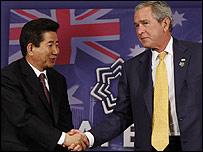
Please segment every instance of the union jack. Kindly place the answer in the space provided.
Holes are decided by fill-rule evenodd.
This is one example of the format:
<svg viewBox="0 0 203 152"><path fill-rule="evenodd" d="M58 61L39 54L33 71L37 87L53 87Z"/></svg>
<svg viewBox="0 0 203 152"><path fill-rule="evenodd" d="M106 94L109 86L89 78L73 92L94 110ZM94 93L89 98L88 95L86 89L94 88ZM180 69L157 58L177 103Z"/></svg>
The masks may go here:
<svg viewBox="0 0 203 152"><path fill-rule="evenodd" d="M10 13L14 16L11 20L10 26L9 47L9 63L21 57L21 53L19 45L19 38L21 30L24 24L29 21L34 19L41 18L49 18L59 23L60 27L57 33L58 34L60 53L56 62L56 65L67 64L74 64L76 59L77 49L78 48L93 57L99 60L104 63L112 63L118 59L120 55L114 51L98 43L97 41L105 41L120 40L120 23L119 19L98 19L109 13L113 9L92 9L84 10L84 12L76 15L76 9L53 9L45 10L37 9L39 10L33 9L12 9ZM46 10L50 13L45 13Z"/></svg>

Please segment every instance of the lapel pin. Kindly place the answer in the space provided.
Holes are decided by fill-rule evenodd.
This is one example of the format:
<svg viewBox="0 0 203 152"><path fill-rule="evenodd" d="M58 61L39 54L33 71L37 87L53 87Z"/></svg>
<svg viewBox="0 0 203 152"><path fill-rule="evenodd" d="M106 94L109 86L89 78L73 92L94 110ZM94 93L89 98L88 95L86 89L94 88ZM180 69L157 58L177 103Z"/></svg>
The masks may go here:
<svg viewBox="0 0 203 152"><path fill-rule="evenodd" d="M179 64L182 68L184 66L184 62L180 62Z"/></svg>
<svg viewBox="0 0 203 152"><path fill-rule="evenodd" d="M184 62L187 60L184 58L182 58L179 64L179 66L184 67Z"/></svg>
<svg viewBox="0 0 203 152"><path fill-rule="evenodd" d="M180 60L183 62L185 62L185 58L184 58Z"/></svg>
<svg viewBox="0 0 203 152"><path fill-rule="evenodd" d="M184 67L185 63L185 58L183 58L182 60L181 58L179 65L182 67Z"/></svg>

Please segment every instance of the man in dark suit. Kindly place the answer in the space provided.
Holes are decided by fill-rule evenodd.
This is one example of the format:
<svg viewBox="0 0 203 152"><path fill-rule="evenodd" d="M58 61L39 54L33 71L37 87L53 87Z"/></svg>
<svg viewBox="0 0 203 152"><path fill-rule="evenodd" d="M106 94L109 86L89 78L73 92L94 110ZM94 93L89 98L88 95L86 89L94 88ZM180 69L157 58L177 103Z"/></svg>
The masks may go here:
<svg viewBox="0 0 203 152"><path fill-rule="evenodd" d="M73 128L72 119L72 114L68 100L66 81L65 77L53 69L57 56L59 53L59 42L56 33L59 27L59 24L49 19L43 18L30 21L23 26L20 37L20 42L23 58L15 61L1 70L1 150L8 151L40 151L63 150L68 148L63 148L63 144L67 146L71 143L76 143L81 139L81 135L77 136L69 136L67 132ZM44 78L43 79L39 79L43 74ZM85 145L81 142L83 144L81 147Z"/></svg>
<svg viewBox="0 0 203 152"><path fill-rule="evenodd" d="M165 118L169 119L166 131L167 141L165 145L161 150L170 151L202 151L202 44L191 42L178 40L172 37L171 34L173 27L173 16L170 8L165 2L159 1L144 1L135 8L134 22L138 38L142 44L147 50L135 57L125 62L122 69L122 75L120 78L118 86L118 94L116 107L109 117L87 132L84 133L88 138L89 142L88 146L93 148L104 143L114 138L123 132L127 128L134 123L135 138L134 139L134 147L135 151L155 151L160 149L155 146L153 134L155 123L155 105L157 101L155 103L155 78L158 65L160 61L159 57L162 52L167 52L164 60L167 71L168 82L167 83L168 95L167 100L168 104L166 110L168 110L167 114L162 117L164 122ZM160 136L157 140L159 145L165 138L165 136ZM164 124L159 122L157 131L162 132L161 126ZM68 148L78 150L79 146L72 145ZM76 130L72 130L71 133L84 134ZM162 89L158 92L164 92ZM159 102L163 102L161 99Z"/></svg>

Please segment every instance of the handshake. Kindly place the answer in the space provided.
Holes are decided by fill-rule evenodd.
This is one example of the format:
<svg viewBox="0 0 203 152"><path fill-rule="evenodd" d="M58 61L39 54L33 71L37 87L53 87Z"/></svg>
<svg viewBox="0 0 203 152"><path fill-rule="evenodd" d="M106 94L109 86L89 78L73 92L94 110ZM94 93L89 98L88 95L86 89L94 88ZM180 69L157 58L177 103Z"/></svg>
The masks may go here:
<svg viewBox="0 0 203 152"><path fill-rule="evenodd" d="M90 143L89 145L89 141L85 134L80 131L81 130L72 129L70 132L66 133L65 140L64 139L63 147L68 147L68 150L75 151L84 151L88 146L89 148Z"/></svg>

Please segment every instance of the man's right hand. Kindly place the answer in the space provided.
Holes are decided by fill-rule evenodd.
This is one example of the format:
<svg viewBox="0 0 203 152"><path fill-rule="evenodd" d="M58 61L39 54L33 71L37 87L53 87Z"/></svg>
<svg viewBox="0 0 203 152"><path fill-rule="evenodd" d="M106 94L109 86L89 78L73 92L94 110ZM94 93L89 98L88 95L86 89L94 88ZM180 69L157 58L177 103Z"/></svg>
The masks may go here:
<svg viewBox="0 0 203 152"><path fill-rule="evenodd" d="M87 149L85 148L89 147L89 142L86 136L85 135L85 134L78 130L74 129L73 128L70 132L66 133L66 135L65 140L63 144L64 147L67 146L69 150L77 151L81 151Z"/></svg>

